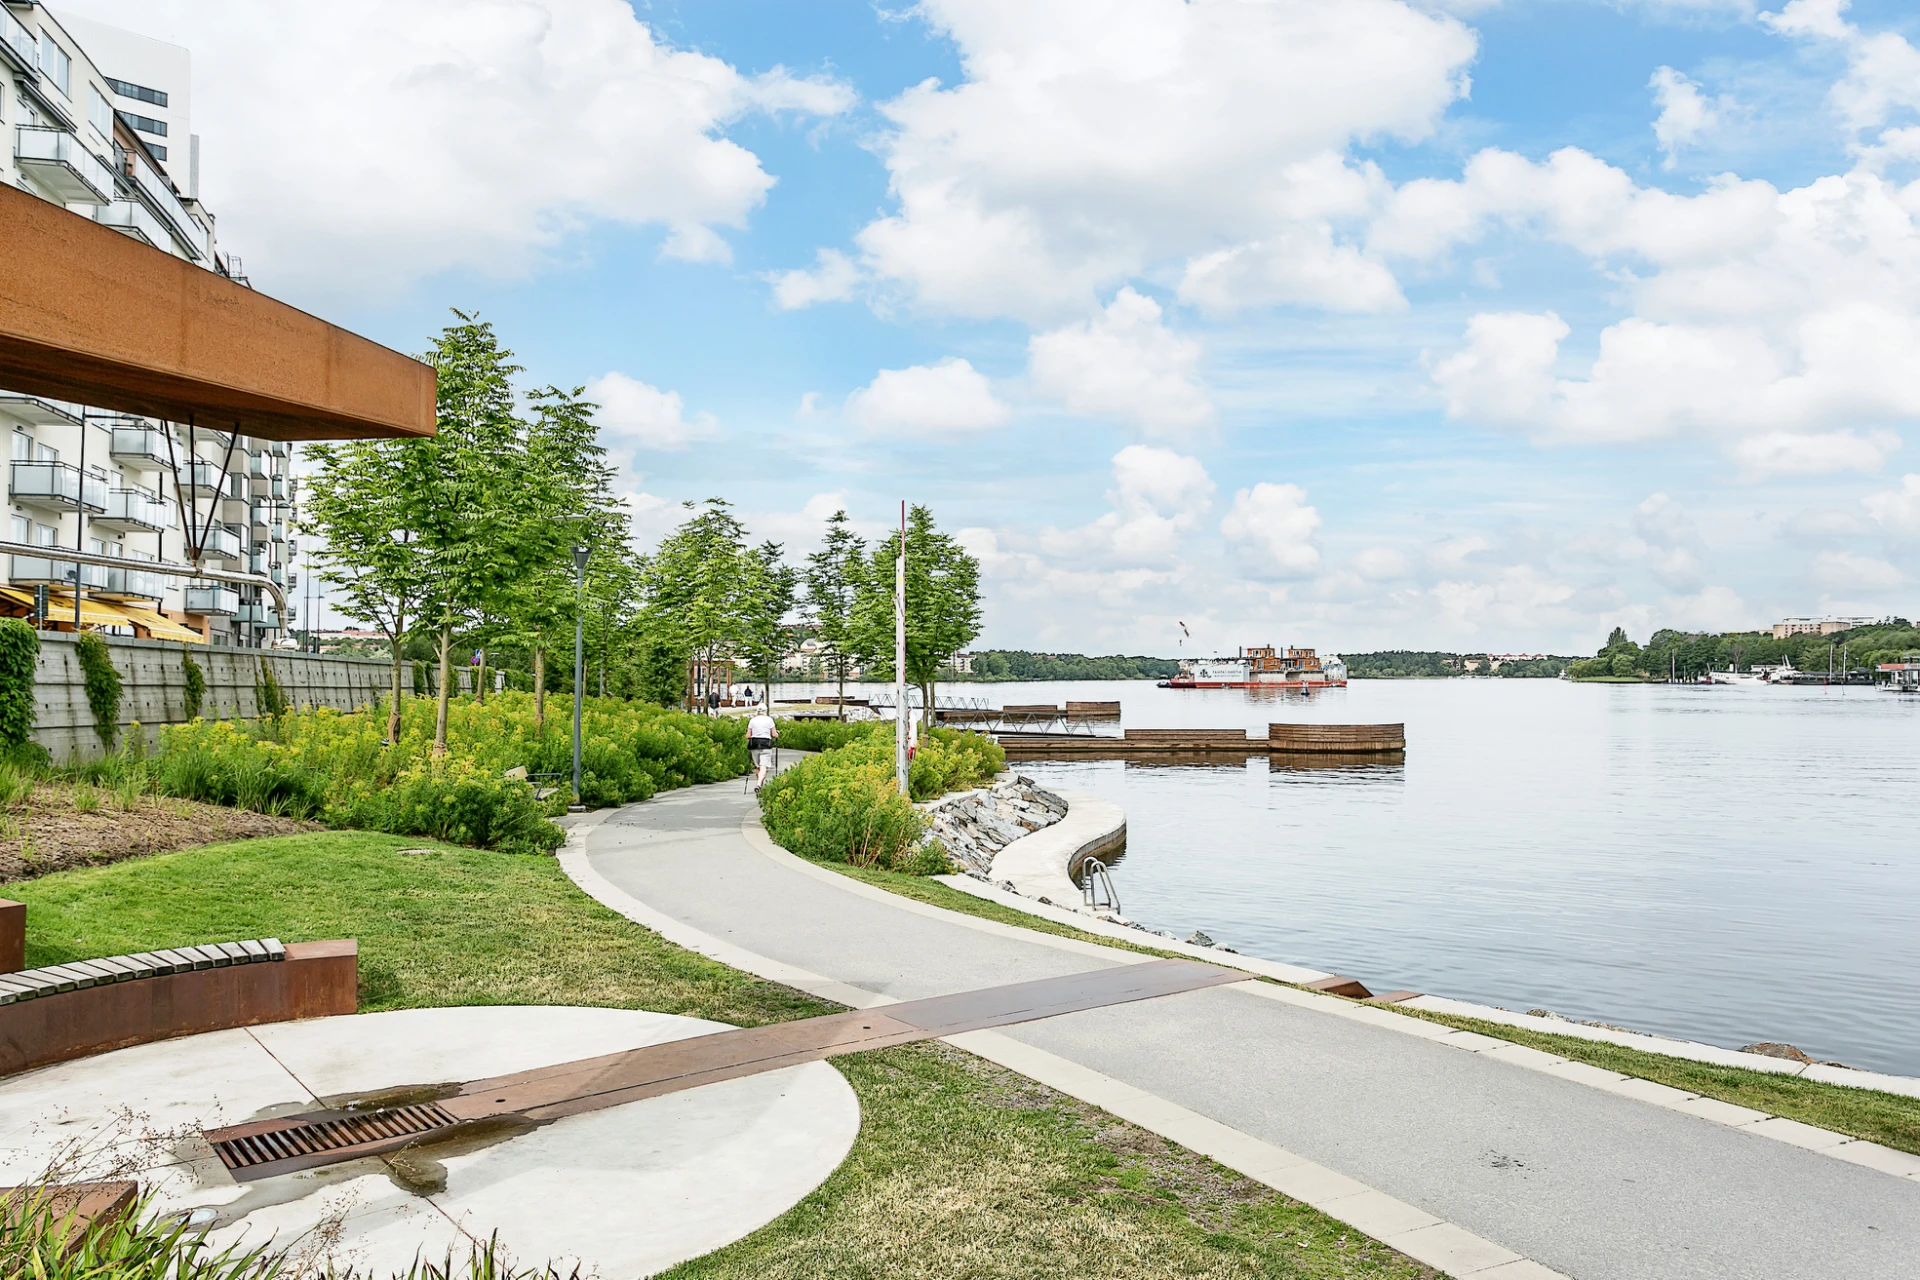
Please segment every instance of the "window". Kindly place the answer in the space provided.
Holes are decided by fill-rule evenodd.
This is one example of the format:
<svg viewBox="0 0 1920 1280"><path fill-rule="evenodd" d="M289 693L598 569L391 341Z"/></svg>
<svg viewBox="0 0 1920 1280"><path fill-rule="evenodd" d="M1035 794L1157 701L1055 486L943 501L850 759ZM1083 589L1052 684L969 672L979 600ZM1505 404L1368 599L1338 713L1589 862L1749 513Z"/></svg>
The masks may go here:
<svg viewBox="0 0 1920 1280"><path fill-rule="evenodd" d="M99 132L103 139L112 139L114 113L110 103L95 87L89 84L89 119L95 129Z"/></svg>
<svg viewBox="0 0 1920 1280"><path fill-rule="evenodd" d="M11 519L11 540L17 543L29 543L31 536L31 525L29 520L26 516L13 515Z"/></svg>
<svg viewBox="0 0 1920 1280"><path fill-rule="evenodd" d="M36 442L35 451L37 460L47 462L58 462L60 454L58 448L42 443Z"/></svg>
<svg viewBox="0 0 1920 1280"><path fill-rule="evenodd" d="M40 38L40 64L43 71L64 96L70 96L70 82L71 58L59 44L42 31Z"/></svg>
<svg viewBox="0 0 1920 1280"><path fill-rule="evenodd" d="M123 110L116 113L132 128L162 137L168 136L168 122Z"/></svg>
<svg viewBox="0 0 1920 1280"><path fill-rule="evenodd" d="M35 441L32 436L24 432L17 431L12 434L12 449L11 456L13 460L32 460Z"/></svg>
<svg viewBox="0 0 1920 1280"><path fill-rule="evenodd" d="M46 547L57 547L59 543L59 531L56 526L40 525L35 525L33 531L34 535L32 540L35 545Z"/></svg>
<svg viewBox="0 0 1920 1280"><path fill-rule="evenodd" d="M163 108L169 105L167 92L108 77L102 77L115 94L145 102Z"/></svg>

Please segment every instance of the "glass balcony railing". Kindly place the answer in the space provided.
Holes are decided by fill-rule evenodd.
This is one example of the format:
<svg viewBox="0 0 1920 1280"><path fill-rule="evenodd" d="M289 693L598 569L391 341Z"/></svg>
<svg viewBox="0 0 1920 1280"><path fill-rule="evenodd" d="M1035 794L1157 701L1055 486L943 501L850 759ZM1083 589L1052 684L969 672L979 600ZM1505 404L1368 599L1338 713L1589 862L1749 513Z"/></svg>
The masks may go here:
<svg viewBox="0 0 1920 1280"><path fill-rule="evenodd" d="M134 155L129 157L129 175L141 196L167 226L174 240L187 255L198 261L206 261L210 255L207 232L187 211L165 178L153 171L141 157Z"/></svg>
<svg viewBox="0 0 1920 1280"><path fill-rule="evenodd" d="M160 221L141 202L130 200L116 200L109 204L98 206L95 213L95 220L140 240L152 247L171 250L172 237Z"/></svg>
<svg viewBox="0 0 1920 1280"><path fill-rule="evenodd" d="M125 599L143 599L158 600L164 597L163 577L156 573L131 567L124 568L114 567L105 569L105 583L97 592L104 596Z"/></svg>
<svg viewBox="0 0 1920 1280"><path fill-rule="evenodd" d="M14 584L27 585L43 584L72 587L77 579L82 587L89 589L99 589L107 586L109 571L106 567L48 558L15 555L10 557L9 577Z"/></svg>
<svg viewBox="0 0 1920 1280"><path fill-rule="evenodd" d="M105 510L107 499L107 485L104 479L89 474L84 476L75 465L60 462L15 460L10 465L10 496L21 505L49 510L76 511L84 504L89 511L98 512Z"/></svg>
<svg viewBox="0 0 1920 1280"><path fill-rule="evenodd" d="M187 585L184 594L185 609L187 613L206 615L236 615L242 608L237 590L230 587L202 583Z"/></svg>
<svg viewBox="0 0 1920 1280"><path fill-rule="evenodd" d="M15 163L66 202L106 205L113 201L115 187L110 166L91 152L71 133L59 128L33 125L16 125L15 130Z"/></svg>
<svg viewBox="0 0 1920 1280"><path fill-rule="evenodd" d="M115 426L111 432L110 455L116 460L150 465L147 469L169 466L172 453L169 449L166 433L159 429L143 426Z"/></svg>
<svg viewBox="0 0 1920 1280"><path fill-rule="evenodd" d="M275 475L270 478L270 493L272 498L277 501L284 501L287 496L287 478L279 475Z"/></svg>
<svg viewBox="0 0 1920 1280"><path fill-rule="evenodd" d="M91 520L93 524L125 531L159 531L172 527L172 506L152 492L138 486L129 488L117 488L109 491L104 509Z"/></svg>
<svg viewBox="0 0 1920 1280"><path fill-rule="evenodd" d="M262 628L275 628L279 626L279 616L271 605L264 603L249 603L240 605L236 616L238 620Z"/></svg>
<svg viewBox="0 0 1920 1280"><path fill-rule="evenodd" d="M241 560L244 554L240 536L224 526L215 525L207 534L203 549L204 556L232 562Z"/></svg>
<svg viewBox="0 0 1920 1280"><path fill-rule="evenodd" d="M13 62L16 70L25 74L32 75L36 73L37 55L37 43L33 34L8 11L0 5L0 55Z"/></svg>
<svg viewBox="0 0 1920 1280"><path fill-rule="evenodd" d="M267 452L263 449L249 452L249 465L248 472L251 477L258 479L264 479L271 475L271 465Z"/></svg>
<svg viewBox="0 0 1920 1280"><path fill-rule="evenodd" d="M191 496L197 498L210 498L219 496L220 469L216 464L203 460L196 460L180 468L180 485Z"/></svg>

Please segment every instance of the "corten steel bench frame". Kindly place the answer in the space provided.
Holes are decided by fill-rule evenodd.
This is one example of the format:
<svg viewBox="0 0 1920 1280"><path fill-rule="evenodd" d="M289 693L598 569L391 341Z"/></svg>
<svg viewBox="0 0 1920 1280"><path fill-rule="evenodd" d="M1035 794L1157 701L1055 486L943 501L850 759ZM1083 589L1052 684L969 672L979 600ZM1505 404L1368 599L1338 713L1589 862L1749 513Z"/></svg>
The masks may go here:
<svg viewBox="0 0 1920 1280"><path fill-rule="evenodd" d="M249 1025L351 1013L357 1010L357 943L351 939L282 945L273 939L182 948L0 973L0 1075L153 1041Z"/></svg>

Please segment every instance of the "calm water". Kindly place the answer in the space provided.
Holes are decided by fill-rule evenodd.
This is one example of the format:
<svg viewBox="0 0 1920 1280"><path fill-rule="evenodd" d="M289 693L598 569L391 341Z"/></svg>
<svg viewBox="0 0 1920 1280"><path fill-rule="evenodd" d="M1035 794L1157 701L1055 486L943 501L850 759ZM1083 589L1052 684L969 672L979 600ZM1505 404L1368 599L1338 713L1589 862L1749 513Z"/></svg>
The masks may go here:
<svg viewBox="0 0 1920 1280"><path fill-rule="evenodd" d="M1119 698L1127 727L1263 728L1269 721L1406 722L1405 764L1295 769L1255 755L1242 764L1174 765L1101 761L1019 762L1030 777L1112 798L1128 811L1130 843L1113 876L1129 917L1183 935L1196 928L1244 952L1350 974L1381 990L1404 987L1523 1010L1531 1007L1734 1047L1760 1039L1790 1041L1816 1057L1906 1075L1920 1071L1920 700L1871 690L1579 685L1547 680L1367 681L1301 698L1228 690L1161 690L1141 681L953 686L947 693L1005 703Z"/></svg>

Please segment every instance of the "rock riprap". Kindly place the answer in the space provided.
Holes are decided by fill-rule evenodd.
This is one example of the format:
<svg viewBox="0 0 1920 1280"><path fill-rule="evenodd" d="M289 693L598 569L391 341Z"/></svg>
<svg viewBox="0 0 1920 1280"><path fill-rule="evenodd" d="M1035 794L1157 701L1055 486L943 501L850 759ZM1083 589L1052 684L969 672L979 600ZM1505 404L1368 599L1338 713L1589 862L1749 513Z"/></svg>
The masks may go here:
<svg viewBox="0 0 1920 1280"><path fill-rule="evenodd" d="M1037 787L1029 778L1017 775L1003 775L989 788L949 794L920 807L927 818L927 838L938 840L960 871L986 880L996 854L1011 842L1062 820L1069 808L1063 799Z"/></svg>

